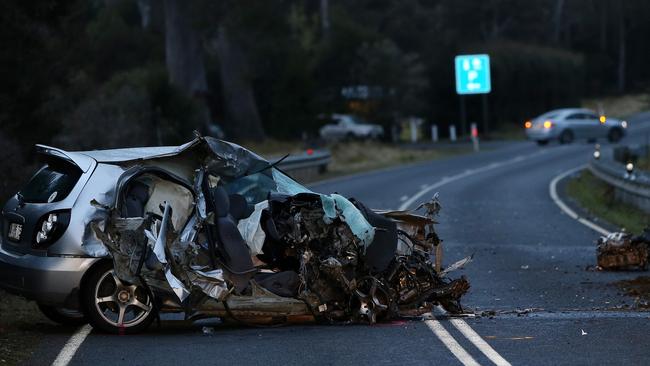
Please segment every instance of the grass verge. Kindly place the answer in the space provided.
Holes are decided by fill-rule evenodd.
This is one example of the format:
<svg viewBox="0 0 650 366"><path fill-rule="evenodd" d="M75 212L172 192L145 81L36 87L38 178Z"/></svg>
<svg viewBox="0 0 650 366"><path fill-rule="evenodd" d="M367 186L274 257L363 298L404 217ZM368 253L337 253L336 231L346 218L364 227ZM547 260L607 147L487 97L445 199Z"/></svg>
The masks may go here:
<svg viewBox="0 0 650 366"><path fill-rule="evenodd" d="M51 329L57 326L42 315L35 303L23 299L0 290L0 365L16 365L29 358L47 329Z"/></svg>
<svg viewBox="0 0 650 366"><path fill-rule="evenodd" d="M332 157L332 161L328 167L328 171L317 179L328 178L367 171L385 168L393 166L443 158L471 152L471 147L462 145L442 148L427 147L423 148L413 149L396 145L367 141L365 142L354 142L337 144L330 147Z"/></svg>
<svg viewBox="0 0 650 366"><path fill-rule="evenodd" d="M614 199L614 188L601 181L590 172L586 170L581 172L575 177L570 180L567 185L567 194L572 198L583 208L591 214L619 227L624 228L626 231L638 234L642 232L643 228L650 225L650 215L639 209L630 205L624 204L619 202Z"/></svg>
<svg viewBox="0 0 650 366"><path fill-rule="evenodd" d="M326 173L304 179L304 183L351 174L385 168L393 166L443 158L471 152L471 146L459 143L457 146L446 144L442 147L438 147L426 145L419 145L415 148L408 145L400 145L371 141L348 141L329 144L326 148L331 152L332 160ZM262 143L244 143L243 146L268 158L273 157L280 157L288 153L293 154L302 154L306 149L305 144L299 141L279 141L270 139Z"/></svg>
<svg viewBox="0 0 650 366"><path fill-rule="evenodd" d="M647 110L650 106L650 94L632 94L630 95L614 96L610 97L587 99L582 102L583 107L598 111L603 110L606 115L621 118L626 118L634 114Z"/></svg>

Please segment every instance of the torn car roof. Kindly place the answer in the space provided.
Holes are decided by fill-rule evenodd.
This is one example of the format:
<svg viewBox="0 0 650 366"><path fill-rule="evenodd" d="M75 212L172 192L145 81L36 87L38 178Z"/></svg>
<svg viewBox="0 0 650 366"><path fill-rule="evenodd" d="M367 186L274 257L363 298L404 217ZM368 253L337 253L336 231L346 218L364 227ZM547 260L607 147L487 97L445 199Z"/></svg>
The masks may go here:
<svg viewBox="0 0 650 366"><path fill-rule="evenodd" d="M200 136L189 142L179 146L139 147L102 150L82 151L69 152L61 149L43 145L37 145L37 152L45 154L60 157L75 163L86 172L90 165L88 157L100 163L114 164L175 157L187 152L195 152L199 158L211 157L207 162L208 170L219 170L221 174L226 171L227 175L235 177L268 167L270 163L262 157L239 145L214 138Z"/></svg>

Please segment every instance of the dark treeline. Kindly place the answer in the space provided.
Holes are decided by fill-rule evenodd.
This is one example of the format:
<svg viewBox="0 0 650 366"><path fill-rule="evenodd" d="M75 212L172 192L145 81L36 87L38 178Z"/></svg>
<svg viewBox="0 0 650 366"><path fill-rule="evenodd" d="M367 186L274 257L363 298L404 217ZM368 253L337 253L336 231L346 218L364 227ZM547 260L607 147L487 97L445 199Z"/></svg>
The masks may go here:
<svg viewBox="0 0 650 366"><path fill-rule="evenodd" d="M443 126L458 120L459 106L453 79L453 57L460 53L488 53L492 58L493 91L488 98L491 126L517 123L548 108L576 105L585 97L647 90L650 74L647 64L650 53L650 2L609 0L391 0L216 1L212 0L40 0L28 1L8 0L0 3L0 81L0 160L5 168L20 165L36 141L77 149L176 143L188 140L195 129L209 134L217 123L229 139L295 138L318 131L320 113L353 112L388 127L403 116L418 116ZM374 91L369 99L344 99L341 89L362 85ZM467 97L469 120L481 120L481 97Z"/></svg>

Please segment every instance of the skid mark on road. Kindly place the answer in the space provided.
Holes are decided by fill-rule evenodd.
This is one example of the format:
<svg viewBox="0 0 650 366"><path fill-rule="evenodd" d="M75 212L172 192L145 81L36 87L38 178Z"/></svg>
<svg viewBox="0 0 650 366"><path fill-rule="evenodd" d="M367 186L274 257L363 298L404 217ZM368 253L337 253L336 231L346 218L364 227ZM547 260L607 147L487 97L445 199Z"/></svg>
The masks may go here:
<svg viewBox="0 0 650 366"><path fill-rule="evenodd" d="M91 326L87 324L79 328L70 338L66 343L52 364L52 366L64 366L68 365L81 345L92 330Z"/></svg>

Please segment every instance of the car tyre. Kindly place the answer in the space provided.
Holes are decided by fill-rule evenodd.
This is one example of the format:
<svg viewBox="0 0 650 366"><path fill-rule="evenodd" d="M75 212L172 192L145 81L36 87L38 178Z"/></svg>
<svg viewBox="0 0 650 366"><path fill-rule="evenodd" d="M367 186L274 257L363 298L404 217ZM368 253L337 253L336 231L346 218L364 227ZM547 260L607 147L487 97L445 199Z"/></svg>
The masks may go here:
<svg viewBox="0 0 650 366"><path fill-rule="evenodd" d="M561 134L559 138L560 143L563 144L568 144L572 143L574 139L574 135L572 131L570 130L564 130Z"/></svg>
<svg viewBox="0 0 650 366"><path fill-rule="evenodd" d="M608 136L608 141L612 143L614 143L618 142L622 139L623 135L622 131L618 128L613 128L609 131Z"/></svg>
<svg viewBox="0 0 650 366"><path fill-rule="evenodd" d="M140 286L133 285L121 280L116 276L111 262L105 262L93 269L84 282L82 297L88 319L93 328L109 333L118 334L134 334L139 333L147 329L156 317L156 312L153 299L147 290Z"/></svg>
<svg viewBox="0 0 650 366"><path fill-rule="evenodd" d="M88 323L87 317L82 311L64 308L41 304L37 304L40 311L50 320L59 324L69 326L79 326Z"/></svg>
<svg viewBox="0 0 650 366"><path fill-rule="evenodd" d="M547 140L538 140L536 141L539 146L544 146L548 144L550 142Z"/></svg>

